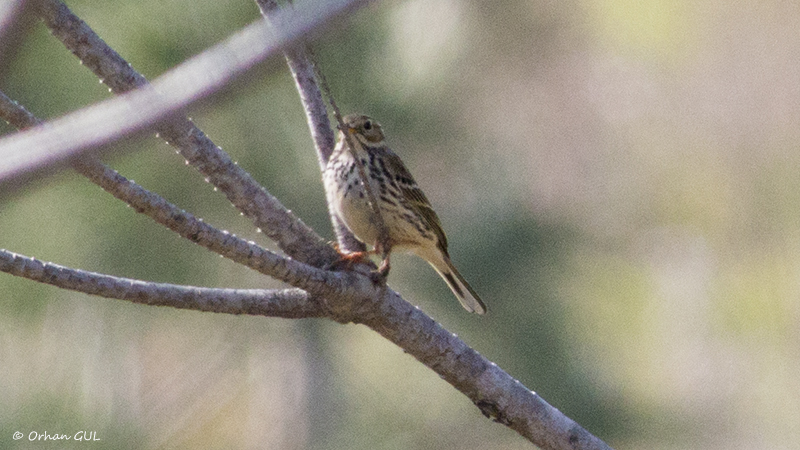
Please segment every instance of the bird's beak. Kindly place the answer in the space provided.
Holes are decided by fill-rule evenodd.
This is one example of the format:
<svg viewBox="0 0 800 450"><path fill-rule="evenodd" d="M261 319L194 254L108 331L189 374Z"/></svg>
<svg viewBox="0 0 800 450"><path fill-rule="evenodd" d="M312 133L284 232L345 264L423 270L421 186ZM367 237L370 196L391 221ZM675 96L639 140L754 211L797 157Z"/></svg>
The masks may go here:
<svg viewBox="0 0 800 450"><path fill-rule="evenodd" d="M357 131L357 129L352 127L349 127L347 128L349 133L351 134L355 134Z"/></svg>

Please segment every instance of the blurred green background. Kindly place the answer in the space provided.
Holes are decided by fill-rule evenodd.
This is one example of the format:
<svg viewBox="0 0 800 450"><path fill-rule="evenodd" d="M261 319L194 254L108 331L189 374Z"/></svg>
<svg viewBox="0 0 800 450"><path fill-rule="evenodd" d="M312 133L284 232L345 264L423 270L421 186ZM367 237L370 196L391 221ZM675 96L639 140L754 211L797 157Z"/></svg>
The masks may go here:
<svg viewBox="0 0 800 450"><path fill-rule="evenodd" d="M501 1L413 0L376 2L320 33L314 46L343 112L363 112L376 117L440 214L456 264L490 306L486 318L466 314L429 266L411 256L394 258L390 285L546 400L618 449L793 449L800 438L800 219L800 6L789 1ZM323 321L238 317L143 306L67 292L0 273L0 448L38 448L56 444L27 442L30 431L72 434L80 430L96 431L102 448L447 449L511 449L531 446L511 430L486 420L467 399L396 347L364 327ZM4 196L0 206L0 248L78 268L155 281L218 287L277 287L275 282L201 249L156 225L68 170ZM296 91L281 58L275 58L191 110L192 119L219 145L319 233L332 239L319 170ZM68 5L137 69L151 79L258 18L254 2L81 1ZM38 23L3 67L0 88L42 118L51 118L108 97L108 91ZM118 144L119 154L105 160L125 175L215 225L266 245L271 245L167 145L153 137ZM60 448L84 448L89 444L69 442ZM13 442L15 430L27 436Z"/></svg>

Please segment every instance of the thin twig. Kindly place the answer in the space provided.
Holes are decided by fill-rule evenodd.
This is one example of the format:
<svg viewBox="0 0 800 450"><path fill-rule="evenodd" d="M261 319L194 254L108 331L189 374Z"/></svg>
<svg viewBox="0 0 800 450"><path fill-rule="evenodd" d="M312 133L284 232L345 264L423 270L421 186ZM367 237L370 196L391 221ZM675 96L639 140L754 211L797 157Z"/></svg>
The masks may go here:
<svg viewBox="0 0 800 450"><path fill-rule="evenodd" d="M315 74L310 60L306 55L307 44L301 40L284 48L283 52L286 59L301 98L301 102L304 107L311 136L316 148L320 170L324 171L328 160L333 151L335 144L335 134L331 128L325 103L315 78ZM255 0L262 16L266 20L273 26L278 26L270 20L278 13L279 8L276 0Z"/></svg>
<svg viewBox="0 0 800 450"><path fill-rule="evenodd" d="M340 131L348 146L357 168L359 177L367 195L367 199L372 210L371 220L373 220L378 232L378 239L375 250L380 246L381 258L385 262L391 250L388 230L378 202L378 197L374 191L366 170L361 159L356 153L356 143L352 135L344 124L342 115L336 103L328 83L316 60L314 55L309 47L307 54L319 82L323 91L327 97L332 109Z"/></svg>
<svg viewBox="0 0 800 450"><path fill-rule="evenodd" d="M293 78L306 114L306 118L315 147L321 172L324 172L335 145L335 134L331 127L326 104L316 80L315 65L309 57L310 46L300 42L284 49L284 55ZM348 252L361 252L366 250L366 245L355 237L335 211L329 201L329 213L340 250ZM278 6L276 0L256 0L263 17L269 21L271 16L276 13Z"/></svg>
<svg viewBox="0 0 800 450"><path fill-rule="evenodd" d="M0 91L0 118L4 119L9 124L20 130L22 130L33 127L42 123L43 122L17 102L6 96L4 92Z"/></svg>
<svg viewBox="0 0 800 450"><path fill-rule="evenodd" d="M125 300L135 303L158 306L168 306L178 308L220 313L258 315L275 317L294 318L320 317L326 315L326 311L317 304L311 301L305 291L298 289L264 290L258 289L230 289L208 288L148 282L73 269L2 250L0 250L0 271L58 287L101 297Z"/></svg>

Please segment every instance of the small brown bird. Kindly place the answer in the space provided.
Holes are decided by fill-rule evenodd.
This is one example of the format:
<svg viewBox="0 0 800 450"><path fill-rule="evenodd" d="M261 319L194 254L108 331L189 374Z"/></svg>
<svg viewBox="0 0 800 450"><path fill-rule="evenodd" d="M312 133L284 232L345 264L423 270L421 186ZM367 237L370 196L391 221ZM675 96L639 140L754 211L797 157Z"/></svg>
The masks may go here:
<svg viewBox="0 0 800 450"><path fill-rule="evenodd" d="M485 314L487 309L478 295L463 278L451 261L447 248L447 240L438 217L427 198L401 160L387 145L380 125L371 118L361 115L348 115L343 119L344 129L340 130L336 147L328 162L323 176L329 204L338 216L358 239L374 246L373 253L386 255L378 271L388 274L389 266L389 252L393 249L405 250L415 254L428 262L445 281L467 311ZM375 216L353 155L359 159L370 182L370 189L376 199L387 237L385 244L380 241L379 220ZM346 136L346 132L355 147L352 152Z"/></svg>

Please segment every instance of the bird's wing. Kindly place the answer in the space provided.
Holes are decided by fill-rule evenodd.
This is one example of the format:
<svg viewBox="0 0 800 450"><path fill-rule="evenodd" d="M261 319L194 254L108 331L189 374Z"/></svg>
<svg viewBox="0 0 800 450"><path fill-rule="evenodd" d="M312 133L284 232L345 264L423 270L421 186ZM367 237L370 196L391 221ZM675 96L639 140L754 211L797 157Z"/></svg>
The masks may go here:
<svg viewBox="0 0 800 450"><path fill-rule="evenodd" d="M425 194L420 188L400 158L391 150L387 149L385 160L387 165L387 169L398 186L409 207L418 214L426 227L436 235L440 249L447 255L447 240L439 219Z"/></svg>

